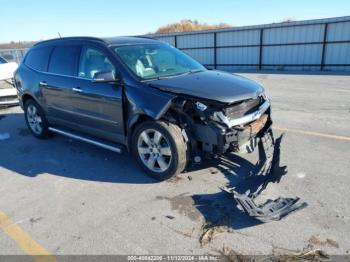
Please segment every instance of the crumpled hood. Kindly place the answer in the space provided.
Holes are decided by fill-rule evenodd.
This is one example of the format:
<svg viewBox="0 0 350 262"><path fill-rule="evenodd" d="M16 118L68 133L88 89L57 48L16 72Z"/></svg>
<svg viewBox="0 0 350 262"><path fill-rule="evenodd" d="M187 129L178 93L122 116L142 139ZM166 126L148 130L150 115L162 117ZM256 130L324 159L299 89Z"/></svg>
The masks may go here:
<svg viewBox="0 0 350 262"><path fill-rule="evenodd" d="M256 82L243 77L220 71L212 70L208 70L195 73L156 80L151 80L148 84L164 91L175 93L188 95L196 97L219 101L225 103L231 103L247 99L254 98L261 94L264 90L263 87Z"/></svg>

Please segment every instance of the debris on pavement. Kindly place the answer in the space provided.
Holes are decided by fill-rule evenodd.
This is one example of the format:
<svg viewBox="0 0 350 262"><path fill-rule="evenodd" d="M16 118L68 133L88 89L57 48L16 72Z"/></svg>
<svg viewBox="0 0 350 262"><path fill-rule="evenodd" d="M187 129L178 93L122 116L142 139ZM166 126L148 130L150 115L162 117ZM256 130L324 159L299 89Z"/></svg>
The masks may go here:
<svg viewBox="0 0 350 262"><path fill-rule="evenodd" d="M242 255L230 248L224 245L222 249L218 252L223 256L229 261L235 262L240 261L253 261Z"/></svg>
<svg viewBox="0 0 350 262"><path fill-rule="evenodd" d="M318 261L327 260L330 258L329 257L325 252L320 249L311 249L313 250L308 249L301 251L295 251L287 249L281 248L274 248L273 251L273 256L276 260L277 261L296 261L305 260Z"/></svg>
<svg viewBox="0 0 350 262"><path fill-rule="evenodd" d="M32 225L35 223L36 223L43 219L42 217L37 217L39 218L30 218L30 220L29 220Z"/></svg>
<svg viewBox="0 0 350 262"><path fill-rule="evenodd" d="M302 202L302 203L298 202L300 198L282 198L280 197L274 200L268 200L263 204L257 205L252 198L247 195L241 195L234 191L231 191L236 201L248 215L254 217L259 220L263 222L275 221L279 220L288 214L292 212L306 207L306 203Z"/></svg>
<svg viewBox="0 0 350 262"><path fill-rule="evenodd" d="M223 190L233 195L234 199L240 208L250 216L251 216L262 222L266 222L279 220L288 214L294 211L299 210L307 206L306 202L299 202L300 198L284 198L280 197L274 200L269 199L265 203L258 205L254 201L267 186L271 182L279 182L281 178L287 172L283 169L279 175L274 174L274 168L279 161L280 153L280 144L283 134L279 139L275 141L273 135L272 130L268 130L261 138L259 144L259 160L261 164L264 157L265 159L259 171L253 176L249 176L249 178L242 183L247 184L247 180L255 180L259 182L251 193L251 188L240 194L236 189L245 188L240 186L242 182L235 187L233 188L220 188Z"/></svg>
<svg viewBox="0 0 350 262"><path fill-rule="evenodd" d="M169 179L165 181L169 183L174 183L175 184L181 181L182 181L182 177L181 177L177 175L172 177Z"/></svg>
<svg viewBox="0 0 350 262"><path fill-rule="evenodd" d="M174 219L176 217L169 215L164 216L169 219Z"/></svg>
<svg viewBox="0 0 350 262"><path fill-rule="evenodd" d="M214 168L210 168L209 170L211 174L217 174L219 171L218 170Z"/></svg>
<svg viewBox="0 0 350 262"><path fill-rule="evenodd" d="M308 241L310 244L315 245L323 246L327 245L335 248L339 248L339 246L338 242L332 239L328 238L325 240L320 239L318 236L312 235Z"/></svg>
<svg viewBox="0 0 350 262"><path fill-rule="evenodd" d="M213 239L215 234L218 233L222 233L226 231L226 227L224 226L216 226L204 225L202 228L202 233L200 236L199 241L201 245L202 246L203 246L209 243Z"/></svg>

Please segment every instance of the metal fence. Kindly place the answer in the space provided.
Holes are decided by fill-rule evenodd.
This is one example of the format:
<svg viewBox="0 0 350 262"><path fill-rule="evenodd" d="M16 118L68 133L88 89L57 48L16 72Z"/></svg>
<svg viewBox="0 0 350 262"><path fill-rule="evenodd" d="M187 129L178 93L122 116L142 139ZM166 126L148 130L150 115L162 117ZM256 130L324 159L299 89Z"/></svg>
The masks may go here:
<svg viewBox="0 0 350 262"><path fill-rule="evenodd" d="M263 25L239 27L224 29L195 32L181 33L154 34L150 36L169 43L184 51L208 67L231 71L240 70L294 70L323 71L350 71L350 16L343 17Z"/></svg>
<svg viewBox="0 0 350 262"><path fill-rule="evenodd" d="M22 49L0 49L0 56L6 59L7 61L12 62L16 62L19 64L22 60L24 56L28 49L29 48L26 48Z"/></svg>
<svg viewBox="0 0 350 262"><path fill-rule="evenodd" d="M208 67L229 71L246 70L275 70L334 71L350 71L350 16L343 17L264 25L237 27L224 29L182 33L154 34L150 36L169 43L184 51ZM0 49L0 55L9 61L20 62L28 49Z"/></svg>

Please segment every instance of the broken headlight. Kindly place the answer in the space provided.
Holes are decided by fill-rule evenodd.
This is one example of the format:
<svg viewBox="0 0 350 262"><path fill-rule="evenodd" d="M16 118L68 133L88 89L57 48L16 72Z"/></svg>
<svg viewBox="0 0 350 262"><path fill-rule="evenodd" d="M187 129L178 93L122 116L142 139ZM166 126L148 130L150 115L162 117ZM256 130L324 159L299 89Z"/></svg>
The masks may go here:
<svg viewBox="0 0 350 262"><path fill-rule="evenodd" d="M196 103L196 108L201 111L203 112L204 111L207 109L207 106L204 104L200 102L196 102L195 105Z"/></svg>

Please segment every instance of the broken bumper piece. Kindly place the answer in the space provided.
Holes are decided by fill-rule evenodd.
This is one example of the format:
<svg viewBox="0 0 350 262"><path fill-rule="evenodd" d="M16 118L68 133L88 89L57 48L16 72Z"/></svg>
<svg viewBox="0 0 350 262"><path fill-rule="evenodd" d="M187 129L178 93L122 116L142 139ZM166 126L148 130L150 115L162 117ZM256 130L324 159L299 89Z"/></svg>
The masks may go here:
<svg viewBox="0 0 350 262"><path fill-rule="evenodd" d="M215 115L220 121L224 123L230 128L234 127L232 126L237 126L249 123L254 121L258 119L269 109L270 105L270 102L267 98L264 103L260 106L258 110L253 113L246 115L240 118L234 119L229 119L229 118L225 116L223 112L216 112Z"/></svg>
<svg viewBox="0 0 350 262"><path fill-rule="evenodd" d="M300 198L278 198L274 200L267 200L264 204L258 205L254 202L254 199L245 194L240 194L234 191L230 191L232 192L234 198L239 205L248 215L253 217L263 222L275 221L279 220L288 214L292 212L306 207L306 202L299 202Z"/></svg>
<svg viewBox="0 0 350 262"><path fill-rule="evenodd" d="M260 139L259 143L260 153L260 160L265 157L265 162L257 173L233 188L223 188L221 189L233 195L234 199L240 208L250 216L255 218L260 221L267 222L279 220L288 214L294 211L299 210L307 206L306 202L300 202L298 197L294 198L284 198L280 197L274 200L267 200L265 203L258 205L254 201L267 186L270 183L280 182L281 177L287 172L285 171L278 175L274 174L275 167L279 165L280 144L282 136L275 141L271 130L268 130ZM239 193L235 190L243 187L243 183L250 185L248 190L243 193ZM259 181L259 183L250 183L248 181L254 182Z"/></svg>

